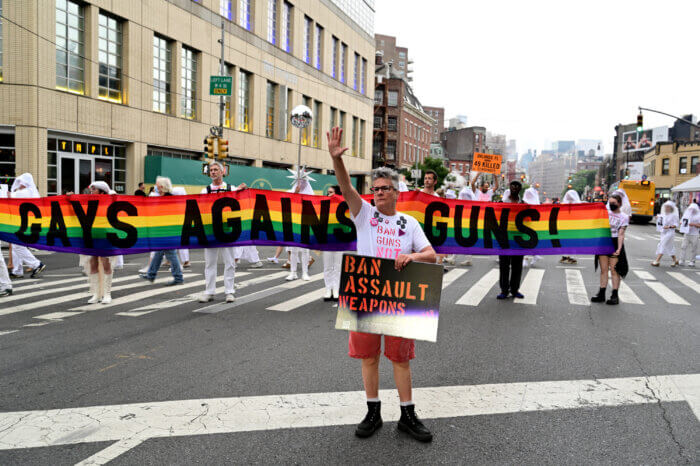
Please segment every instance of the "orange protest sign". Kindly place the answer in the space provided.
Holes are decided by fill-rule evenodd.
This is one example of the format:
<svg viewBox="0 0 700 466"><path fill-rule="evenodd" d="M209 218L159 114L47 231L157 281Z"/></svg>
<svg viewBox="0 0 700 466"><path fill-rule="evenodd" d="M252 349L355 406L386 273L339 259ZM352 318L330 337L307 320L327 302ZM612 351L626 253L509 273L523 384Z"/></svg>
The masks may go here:
<svg viewBox="0 0 700 466"><path fill-rule="evenodd" d="M497 154L491 154L479 153L475 152L473 159L472 170L485 173L500 174L501 168L502 156Z"/></svg>

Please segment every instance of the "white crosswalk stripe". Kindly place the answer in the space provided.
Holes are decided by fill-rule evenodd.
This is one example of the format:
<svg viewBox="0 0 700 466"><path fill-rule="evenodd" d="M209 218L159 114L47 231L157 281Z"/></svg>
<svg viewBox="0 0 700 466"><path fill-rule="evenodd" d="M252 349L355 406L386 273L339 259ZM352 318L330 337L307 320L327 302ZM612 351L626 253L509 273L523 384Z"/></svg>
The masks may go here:
<svg viewBox="0 0 700 466"><path fill-rule="evenodd" d="M491 269L468 290L462 297L457 300L456 304L459 305L478 306L494 285L498 281L499 273L499 269Z"/></svg>
<svg viewBox="0 0 700 466"><path fill-rule="evenodd" d="M644 303L634 292L626 283L623 279L620 284L619 293L619 299L624 303L636 304L643 305Z"/></svg>
<svg viewBox="0 0 700 466"><path fill-rule="evenodd" d="M663 299L670 304L689 305L691 304L681 297L661 282L653 281L647 281L646 284L653 290Z"/></svg>
<svg viewBox="0 0 700 466"><path fill-rule="evenodd" d="M534 305L537 303L537 299L542 281L545 271L544 269L530 269L522 283L519 291L524 295L524 298L515 298L513 302L517 303Z"/></svg>
<svg viewBox="0 0 700 466"><path fill-rule="evenodd" d="M681 283L687 286L699 294L700 294L700 284L699 284L690 278L683 274L678 272L668 272L669 275L674 278Z"/></svg>
<svg viewBox="0 0 700 466"><path fill-rule="evenodd" d="M565 269L565 276L569 301L572 304L590 306L590 300L587 293L581 272L577 269Z"/></svg>
<svg viewBox="0 0 700 466"><path fill-rule="evenodd" d="M647 281L656 281L656 278L650 273L646 271L642 270L633 270L634 274L638 276L641 279Z"/></svg>
<svg viewBox="0 0 700 466"><path fill-rule="evenodd" d="M637 235L635 235L628 233L626 233L625 236L625 238L631 238L637 240L645 240L647 239Z"/></svg>

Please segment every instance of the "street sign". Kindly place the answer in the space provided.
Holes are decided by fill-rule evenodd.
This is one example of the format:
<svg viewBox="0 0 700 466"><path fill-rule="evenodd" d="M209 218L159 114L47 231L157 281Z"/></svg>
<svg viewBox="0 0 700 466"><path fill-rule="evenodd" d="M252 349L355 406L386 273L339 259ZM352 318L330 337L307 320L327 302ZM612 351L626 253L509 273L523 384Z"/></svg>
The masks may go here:
<svg viewBox="0 0 700 466"><path fill-rule="evenodd" d="M219 96L228 96L232 95L232 82L233 78L229 76L211 76L210 83L210 95Z"/></svg>
<svg viewBox="0 0 700 466"><path fill-rule="evenodd" d="M411 172L411 178L416 179L420 178L422 173L420 169L412 169Z"/></svg>

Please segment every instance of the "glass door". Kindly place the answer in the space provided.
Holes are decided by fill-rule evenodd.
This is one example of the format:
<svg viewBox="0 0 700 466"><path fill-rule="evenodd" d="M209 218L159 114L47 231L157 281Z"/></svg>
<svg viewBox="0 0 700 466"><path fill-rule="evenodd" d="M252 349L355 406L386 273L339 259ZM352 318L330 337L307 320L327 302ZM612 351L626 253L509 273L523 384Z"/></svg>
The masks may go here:
<svg viewBox="0 0 700 466"><path fill-rule="evenodd" d="M69 192L76 194L82 194L94 180L93 175L94 170L93 167L94 162L92 158L65 154L60 154L59 159L59 172L58 174L60 183L58 187L60 195Z"/></svg>

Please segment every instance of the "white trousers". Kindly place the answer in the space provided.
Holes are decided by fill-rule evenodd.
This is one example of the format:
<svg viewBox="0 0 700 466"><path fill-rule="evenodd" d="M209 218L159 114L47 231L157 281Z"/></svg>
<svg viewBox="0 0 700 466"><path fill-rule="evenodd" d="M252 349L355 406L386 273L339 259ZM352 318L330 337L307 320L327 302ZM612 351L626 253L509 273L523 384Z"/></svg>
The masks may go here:
<svg viewBox="0 0 700 466"><path fill-rule="evenodd" d="M308 273L308 264L310 260L310 253L308 249L295 247L289 247L288 249L290 253L290 272L296 272L297 267L297 263L301 262L301 268L303 273Z"/></svg>
<svg viewBox="0 0 700 466"><path fill-rule="evenodd" d="M190 253L189 249L178 249L178 255L181 263L189 262L190 258Z"/></svg>
<svg viewBox="0 0 700 466"><path fill-rule="evenodd" d="M325 287L329 289L339 290L340 280L343 252L328 251L324 251L323 254L324 277Z"/></svg>
<svg viewBox="0 0 700 466"><path fill-rule="evenodd" d="M215 295L216 291L216 284L218 260L220 252L223 256L224 266L224 285L226 294L234 294L235 290L234 286L235 268L235 254L233 246L223 248L210 248L204 249L205 265L205 294L211 295Z"/></svg>
<svg viewBox="0 0 700 466"><path fill-rule="evenodd" d="M12 249L13 274L18 275L23 275L24 271L23 266L26 265L33 269L40 265L40 261L34 257L27 247L15 244L13 244Z"/></svg>
<svg viewBox="0 0 700 466"><path fill-rule="evenodd" d="M232 248L235 250L235 258L245 260L250 263L254 264L260 261L259 254L256 247L251 245L252 246L244 246Z"/></svg>
<svg viewBox="0 0 700 466"><path fill-rule="evenodd" d="M0 290L12 289L12 286L7 267L4 258L0 250Z"/></svg>
<svg viewBox="0 0 700 466"><path fill-rule="evenodd" d="M699 235L694 235L684 234L683 241L681 247L681 252L679 260L683 261L687 260L694 263L698 248Z"/></svg>

